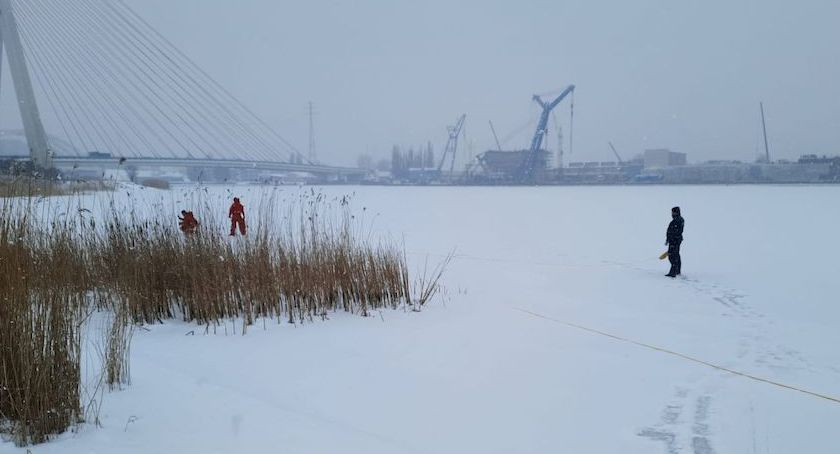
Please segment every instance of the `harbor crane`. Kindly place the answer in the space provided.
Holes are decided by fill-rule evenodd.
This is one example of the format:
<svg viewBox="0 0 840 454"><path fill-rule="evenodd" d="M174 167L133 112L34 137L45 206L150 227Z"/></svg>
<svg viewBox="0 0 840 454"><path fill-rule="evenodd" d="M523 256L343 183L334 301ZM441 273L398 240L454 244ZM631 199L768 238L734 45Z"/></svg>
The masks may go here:
<svg viewBox="0 0 840 454"><path fill-rule="evenodd" d="M534 181L536 167L543 141L547 132L549 117L554 108L558 105L568 96L573 93L575 89L575 85L570 85L558 96L551 103L544 102L539 95L534 95L532 99L542 107L542 113L530 146L528 152L519 169L518 179L521 184Z"/></svg>
<svg viewBox="0 0 840 454"><path fill-rule="evenodd" d="M492 133L495 140L495 142L497 146L497 150L501 152L502 148L495 130L492 120L488 120L490 127Z"/></svg>
<svg viewBox="0 0 840 454"><path fill-rule="evenodd" d="M621 157L612 143L613 142L608 142L609 145L612 151L618 160L618 162L619 164L623 164L624 162Z"/></svg>
<svg viewBox="0 0 840 454"><path fill-rule="evenodd" d="M455 124L447 127L449 137L437 169L440 174L446 161L447 157L451 155L451 160L449 172L450 178L454 170L455 160L457 150L458 140L461 134L465 120L467 114L462 114L458 119Z"/></svg>

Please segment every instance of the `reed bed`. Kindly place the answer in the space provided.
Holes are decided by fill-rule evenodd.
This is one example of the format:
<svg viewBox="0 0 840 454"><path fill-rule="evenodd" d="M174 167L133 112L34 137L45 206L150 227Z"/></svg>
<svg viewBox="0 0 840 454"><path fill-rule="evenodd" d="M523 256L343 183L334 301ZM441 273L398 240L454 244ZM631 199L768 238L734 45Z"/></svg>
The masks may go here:
<svg viewBox="0 0 840 454"><path fill-rule="evenodd" d="M26 177L12 177L4 175L0 175L0 197L46 197L70 195L78 194L84 192L105 191L109 191L113 190L115 185L112 181L104 180L78 181L78 180L64 181Z"/></svg>
<svg viewBox="0 0 840 454"><path fill-rule="evenodd" d="M69 229L56 231L50 234L32 228L28 210L5 201L0 209L0 335L0 423L18 444L37 443L81 420L82 416L79 393L81 340L79 323L85 303L85 285L87 277L83 267L84 261Z"/></svg>
<svg viewBox="0 0 840 454"><path fill-rule="evenodd" d="M374 310L403 308L417 311L437 293L443 266L416 281L411 279L403 250L391 242L372 241L363 234L346 198L332 199L313 192L301 195L294 203L281 203L272 196L260 202L261 219L251 220L249 237L232 239L223 234L207 203L197 209L202 225L198 231L186 236L172 223L158 217L146 218L112 204L107 215L97 219L84 210L45 210L37 217L31 198L3 199L0 215L0 429L8 433L17 444L40 443L85 418L80 397L80 355L83 326L93 310L108 312L111 321L102 355L102 378L112 390L129 382L129 354L133 327L177 318L205 326L206 333L237 320L242 335L259 320L298 323L328 318L331 312L341 311L367 316Z"/></svg>

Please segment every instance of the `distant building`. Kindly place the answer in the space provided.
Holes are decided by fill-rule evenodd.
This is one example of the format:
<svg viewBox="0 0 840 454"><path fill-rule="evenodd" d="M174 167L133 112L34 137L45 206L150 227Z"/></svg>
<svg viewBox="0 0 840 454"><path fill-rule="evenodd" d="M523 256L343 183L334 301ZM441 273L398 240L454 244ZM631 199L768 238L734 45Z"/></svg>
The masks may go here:
<svg viewBox="0 0 840 454"><path fill-rule="evenodd" d="M810 162L806 159L801 163L709 163L665 168L658 171L663 177L662 182L666 183L687 184L727 184L750 183L813 183L837 181L830 162Z"/></svg>
<svg viewBox="0 0 840 454"><path fill-rule="evenodd" d="M478 160L479 164L487 176L499 179L514 179L522 170L522 166L530 154L530 150L504 151L489 150L478 156ZM548 151L540 150L537 155L534 164L534 171L536 176L542 176L549 166L551 155Z"/></svg>
<svg viewBox="0 0 840 454"><path fill-rule="evenodd" d="M644 168L648 169L657 168L664 168L687 165L686 153L681 153L673 152L668 149L649 149L644 151Z"/></svg>
<svg viewBox="0 0 840 454"><path fill-rule="evenodd" d="M571 162L567 168L562 169L560 181L565 184L614 184L630 182L642 171L642 160L633 160L631 161L619 162L609 161Z"/></svg>

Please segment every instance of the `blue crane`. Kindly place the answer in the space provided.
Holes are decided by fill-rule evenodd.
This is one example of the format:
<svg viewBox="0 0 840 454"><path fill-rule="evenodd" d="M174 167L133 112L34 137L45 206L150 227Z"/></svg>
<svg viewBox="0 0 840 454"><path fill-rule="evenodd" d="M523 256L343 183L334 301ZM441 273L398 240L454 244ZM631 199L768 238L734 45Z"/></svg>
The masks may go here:
<svg viewBox="0 0 840 454"><path fill-rule="evenodd" d="M550 103L543 101L539 95L534 95L532 99L542 107L542 113L529 150L520 168L518 177L521 182L529 182L534 180L535 167L538 160L544 138L547 132L547 128L550 115L553 109L569 95L573 93L575 89L575 85L569 85L559 96Z"/></svg>

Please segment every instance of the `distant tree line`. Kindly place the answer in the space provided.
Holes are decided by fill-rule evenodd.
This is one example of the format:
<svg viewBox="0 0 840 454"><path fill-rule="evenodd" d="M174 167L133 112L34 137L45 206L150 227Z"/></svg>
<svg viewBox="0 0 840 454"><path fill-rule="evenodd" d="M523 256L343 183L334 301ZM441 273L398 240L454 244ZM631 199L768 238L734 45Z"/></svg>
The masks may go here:
<svg viewBox="0 0 840 454"><path fill-rule="evenodd" d="M428 143L425 147L420 147L417 149L411 147L404 151L398 145L394 145L392 149L390 159L383 159L376 161L369 153L361 154L357 159L357 166L362 169L382 171L390 171L393 176L398 177L405 176L409 174L411 170L425 169L424 170L436 169L438 164L435 159L435 155L432 144Z"/></svg>
<svg viewBox="0 0 840 454"><path fill-rule="evenodd" d="M436 168L435 155L431 142L424 149L416 150L412 147L405 151L400 150L399 146L394 146L392 150L391 163L391 171L393 175L398 177L408 174L411 169L432 169Z"/></svg>

